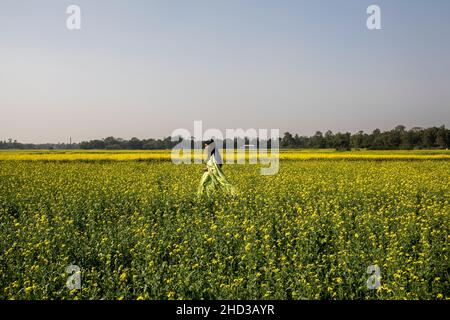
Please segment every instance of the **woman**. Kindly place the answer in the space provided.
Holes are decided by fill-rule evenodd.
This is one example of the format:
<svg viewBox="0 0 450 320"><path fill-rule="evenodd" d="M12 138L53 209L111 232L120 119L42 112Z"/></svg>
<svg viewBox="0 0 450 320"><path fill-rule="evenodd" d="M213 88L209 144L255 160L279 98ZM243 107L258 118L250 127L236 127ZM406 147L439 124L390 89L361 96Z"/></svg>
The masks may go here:
<svg viewBox="0 0 450 320"><path fill-rule="evenodd" d="M221 169L223 162L219 151L216 147L215 141L211 139L205 142L205 149L207 153L206 166L205 171L201 179L200 184L198 190L198 195L205 194L209 196L216 190L220 190L230 194L234 194L235 192L234 188L228 181L223 173Z"/></svg>

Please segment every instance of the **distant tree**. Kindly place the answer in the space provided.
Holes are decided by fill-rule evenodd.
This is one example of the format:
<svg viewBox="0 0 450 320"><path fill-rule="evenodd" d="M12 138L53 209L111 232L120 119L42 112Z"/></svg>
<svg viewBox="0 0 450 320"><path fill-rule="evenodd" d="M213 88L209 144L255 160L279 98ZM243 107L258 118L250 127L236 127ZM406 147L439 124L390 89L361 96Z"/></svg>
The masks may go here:
<svg viewBox="0 0 450 320"><path fill-rule="evenodd" d="M120 141L117 139L111 136L112 137L108 137L104 139L105 146L112 145L120 145Z"/></svg>
<svg viewBox="0 0 450 320"><path fill-rule="evenodd" d="M401 149L412 149L414 145L414 139L415 133L411 130L405 132L401 135L400 148Z"/></svg>
<svg viewBox="0 0 450 320"><path fill-rule="evenodd" d="M438 148L448 148L450 143L449 138L448 130L445 129L445 126L441 126L441 127L437 129L435 142Z"/></svg>
<svg viewBox="0 0 450 320"><path fill-rule="evenodd" d="M351 134L349 133L342 133L338 132L338 133L334 135L334 147L338 150L342 151L347 150L351 150L350 139Z"/></svg>
<svg viewBox="0 0 450 320"><path fill-rule="evenodd" d="M130 149L137 150L142 149L143 147L143 142L137 138L136 137L132 137L128 144Z"/></svg>
<svg viewBox="0 0 450 320"><path fill-rule="evenodd" d="M359 132L351 136L350 140L350 144L352 148L362 148L364 144L364 133L363 131L359 131Z"/></svg>
<svg viewBox="0 0 450 320"><path fill-rule="evenodd" d="M155 140L151 139L147 140L146 141L143 145L143 149L146 150L158 149L157 148L157 144L156 146Z"/></svg>
<svg viewBox="0 0 450 320"><path fill-rule="evenodd" d="M393 130L382 134L384 138L384 145L389 149L398 149L401 143L401 136L404 131L404 127L402 126L398 126Z"/></svg>
<svg viewBox="0 0 450 320"><path fill-rule="evenodd" d="M304 136L299 136L297 133L294 138L295 142L295 147L298 148L307 148L309 143L309 138Z"/></svg>
<svg viewBox="0 0 450 320"><path fill-rule="evenodd" d="M327 130L324 136L324 147L328 148L332 148L333 146L334 140L334 136L332 131L331 130Z"/></svg>
<svg viewBox="0 0 450 320"><path fill-rule="evenodd" d="M281 141L281 145L279 145L283 148L293 148L295 145L295 141L293 137L289 132L285 132L283 137Z"/></svg>
<svg viewBox="0 0 450 320"><path fill-rule="evenodd" d="M425 148L433 148L435 144L436 134L435 130L433 128L429 128L422 131L422 147Z"/></svg>
<svg viewBox="0 0 450 320"><path fill-rule="evenodd" d="M310 139L310 147L315 148L324 148L325 146L325 141L323 135L321 131L316 131L316 133Z"/></svg>

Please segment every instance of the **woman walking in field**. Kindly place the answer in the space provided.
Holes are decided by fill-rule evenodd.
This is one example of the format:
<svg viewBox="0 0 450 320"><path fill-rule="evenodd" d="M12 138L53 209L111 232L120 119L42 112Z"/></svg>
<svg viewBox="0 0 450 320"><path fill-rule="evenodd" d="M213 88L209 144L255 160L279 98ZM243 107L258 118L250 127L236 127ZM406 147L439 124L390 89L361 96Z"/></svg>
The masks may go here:
<svg viewBox="0 0 450 320"><path fill-rule="evenodd" d="M209 197L214 191L219 190L231 194L235 194L235 189L228 181L221 169L223 162L222 158L219 151L216 147L216 145L213 139L211 139L205 142L205 149L207 153L206 166L205 171L201 179L200 184L198 190L199 195L205 194Z"/></svg>

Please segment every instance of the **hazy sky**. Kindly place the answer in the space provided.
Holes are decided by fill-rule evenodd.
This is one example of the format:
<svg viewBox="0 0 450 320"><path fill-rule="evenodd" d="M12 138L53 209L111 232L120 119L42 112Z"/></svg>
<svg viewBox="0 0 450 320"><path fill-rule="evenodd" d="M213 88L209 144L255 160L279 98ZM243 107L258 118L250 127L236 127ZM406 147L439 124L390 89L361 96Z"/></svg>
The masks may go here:
<svg viewBox="0 0 450 320"><path fill-rule="evenodd" d="M0 140L11 138L24 142L67 142L70 136L76 141L113 136L128 138L135 136L141 138L168 136L176 128L193 129L193 120L203 120L205 128L277 128L301 134L311 134L318 130L348 131L389 129L398 124L424 127L450 124L450 1L446 0L371 0L288 1L240 0L121 1L101 0L0 0ZM82 30L70 32L66 27L66 7L72 4L80 6L82 11ZM382 30L370 31L366 28L366 9L371 3L381 6Z"/></svg>

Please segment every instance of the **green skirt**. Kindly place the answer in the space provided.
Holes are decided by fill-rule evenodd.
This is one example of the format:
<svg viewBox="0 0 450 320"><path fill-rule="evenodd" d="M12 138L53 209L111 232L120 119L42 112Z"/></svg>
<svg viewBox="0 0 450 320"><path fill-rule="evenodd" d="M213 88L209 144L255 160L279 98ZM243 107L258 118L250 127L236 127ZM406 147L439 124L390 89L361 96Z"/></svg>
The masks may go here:
<svg viewBox="0 0 450 320"><path fill-rule="evenodd" d="M207 170L203 175L200 182L198 189L198 194L201 195L205 194L208 196L217 191L223 192L229 194L236 194L235 188L231 185L227 179L216 161L215 157L212 155L206 164Z"/></svg>

